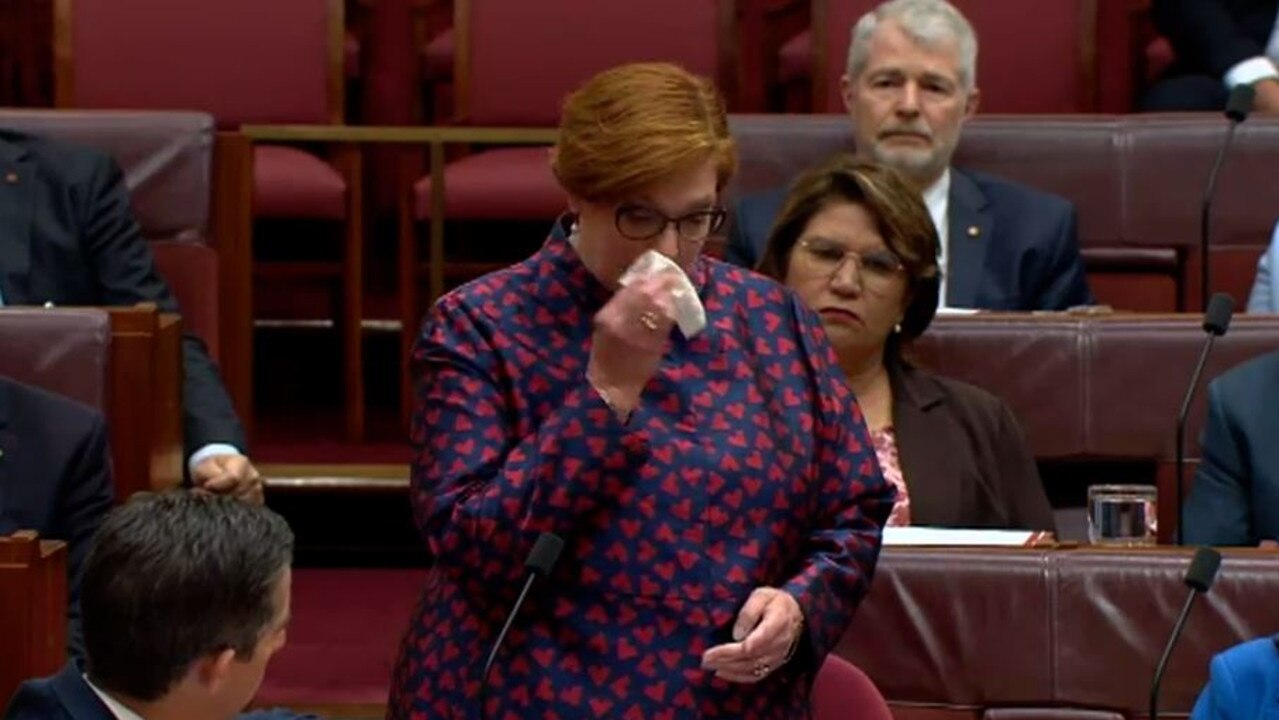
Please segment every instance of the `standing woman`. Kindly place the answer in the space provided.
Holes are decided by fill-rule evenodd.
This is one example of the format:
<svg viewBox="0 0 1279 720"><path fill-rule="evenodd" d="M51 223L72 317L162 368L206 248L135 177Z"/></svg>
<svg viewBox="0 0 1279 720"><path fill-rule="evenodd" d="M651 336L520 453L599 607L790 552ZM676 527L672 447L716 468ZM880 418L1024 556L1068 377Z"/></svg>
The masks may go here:
<svg viewBox="0 0 1279 720"><path fill-rule="evenodd" d="M435 562L401 650L388 711L391 718L707 717L798 718L804 715L814 672L845 630L870 581L894 491L882 479L861 417L814 314L773 281L701 256L702 246L725 219L719 196L736 164L721 99L710 84L670 64L630 64L599 74L566 99L552 166L573 210L564 227L528 259L441 297L429 313L412 356L419 384L413 426L412 505ZM549 530L566 543L553 575L522 609L490 675L483 714L478 706L483 663L525 572L521 563L539 534ZM706 312L705 330L689 339L673 325L685 274ZM650 248L681 267L619 287L622 272Z"/></svg>

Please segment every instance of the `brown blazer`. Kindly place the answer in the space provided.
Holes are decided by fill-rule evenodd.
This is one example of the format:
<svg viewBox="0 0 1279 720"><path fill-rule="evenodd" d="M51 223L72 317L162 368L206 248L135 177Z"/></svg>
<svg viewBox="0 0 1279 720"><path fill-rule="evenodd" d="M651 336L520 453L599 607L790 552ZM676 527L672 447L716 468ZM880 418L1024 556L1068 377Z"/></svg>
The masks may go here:
<svg viewBox="0 0 1279 720"><path fill-rule="evenodd" d="M911 501L911 523L916 525L968 528L1003 528L1054 531L1055 526L1053 514L1034 460L1016 420L1002 400L973 385L934 375L904 363L890 363L889 371L893 397L893 416L900 462Z"/></svg>

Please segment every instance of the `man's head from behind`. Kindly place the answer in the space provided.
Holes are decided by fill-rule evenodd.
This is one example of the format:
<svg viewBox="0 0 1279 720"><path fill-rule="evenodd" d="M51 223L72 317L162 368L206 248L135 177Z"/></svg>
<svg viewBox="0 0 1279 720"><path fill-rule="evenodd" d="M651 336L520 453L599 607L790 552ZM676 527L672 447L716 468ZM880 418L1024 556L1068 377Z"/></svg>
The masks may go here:
<svg viewBox="0 0 1279 720"><path fill-rule="evenodd" d="M971 26L959 11L944 0L890 0L863 16L853 28L846 71L841 83L843 99L852 119L858 150L879 162L894 167L922 188L934 182L951 162L963 122L976 111L979 95L975 83L977 41Z"/></svg>
<svg viewBox="0 0 1279 720"><path fill-rule="evenodd" d="M130 706L169 705L191 718L226 718L238 713L256 693L269 659L284 643L289 611L290 567L294 537L284 520L270 510L231 498L183 492L139 495L110 513L96 536L85 563L82 584L82 605L88 676L93 683Z"/></svg>

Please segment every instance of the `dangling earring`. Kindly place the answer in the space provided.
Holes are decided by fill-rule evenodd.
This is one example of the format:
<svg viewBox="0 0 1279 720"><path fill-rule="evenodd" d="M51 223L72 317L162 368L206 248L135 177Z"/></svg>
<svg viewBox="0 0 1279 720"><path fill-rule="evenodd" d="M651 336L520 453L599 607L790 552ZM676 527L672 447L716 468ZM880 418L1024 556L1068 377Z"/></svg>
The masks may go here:
<svg viewBox="0 0 1279 720"><path fill-rule="evenodd" d="M568 241L572 247L577 248L579 244L580 237L579 224L576 218L574 218L569 229Z"/></svg>

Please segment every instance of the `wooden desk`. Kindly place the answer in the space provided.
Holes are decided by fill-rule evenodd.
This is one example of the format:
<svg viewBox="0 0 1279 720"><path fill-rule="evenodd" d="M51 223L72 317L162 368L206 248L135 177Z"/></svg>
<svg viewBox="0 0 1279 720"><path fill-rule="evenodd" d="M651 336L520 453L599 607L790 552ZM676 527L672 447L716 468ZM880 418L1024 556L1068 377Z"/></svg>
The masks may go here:
<svg viewBox="0 0 1279 720"><path fill-rule="evenodd" d="M106 418L110 435L112 461L117 501L139 490L177 487L183 480L182 389L183 374L180 318L159 313L153 305L119 308L0 308L0 373L17 381L51 391L98 409Z"/></svg>
<svg viewBox="0 0 1279 720"><path fill-rule="evenodd" d="M40 541L32 531L22 531L0 539L0 648L0 707L5 707L21 682L29 678L50 675L57 672L65 662L67 598L66 571L66 544L59 541Z"/></svg>
<svg viewBox="0 0 1279 720"><path fill-rule="evenodd" d="M109 394L106 414L111 435L114 484L117 502L121 502L137 491L166 489L180 486L184 476L184 463L182 389L183 377L181 322L177 316L157 313L154 307L141 306L133 308L109 308L112 333L108 370Z"/></svg>

